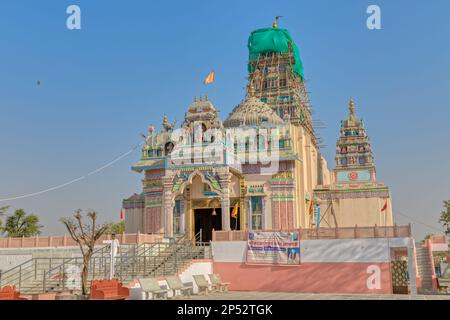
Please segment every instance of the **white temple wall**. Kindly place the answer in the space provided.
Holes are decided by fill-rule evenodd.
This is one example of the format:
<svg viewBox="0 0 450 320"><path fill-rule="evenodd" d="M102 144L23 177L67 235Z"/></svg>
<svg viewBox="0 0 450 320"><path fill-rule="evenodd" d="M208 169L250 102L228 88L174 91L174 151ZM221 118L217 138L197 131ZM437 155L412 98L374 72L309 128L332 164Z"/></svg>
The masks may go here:
<svg viewBox="0 0 450 320"><path fill-rule="evenodd" d="M386 211L381 212L381 209L384 205L387 199L374 197L375 198L360 198L338 199L333 199L333 207L338 225L338 227L353 227L356 225L363 227L364 226L393 226L391 199L388 199L388 207ZM327 213L327 220L331 227L335 227L333 220L330 214L330 208ZM325 202L321 204L321 213L324 214L329 205ZM322 222L320 227L329 227L326 223Z"/></svg>
<svg viewBox="0 0 450 320"><path fill-rule="evenodd" d="M330 185L332 181L332 176L330 171L328 167L328 164L325 158L322 155L321 159L322 163L322 180L323 178L322 184L325 185Z"/></svg>

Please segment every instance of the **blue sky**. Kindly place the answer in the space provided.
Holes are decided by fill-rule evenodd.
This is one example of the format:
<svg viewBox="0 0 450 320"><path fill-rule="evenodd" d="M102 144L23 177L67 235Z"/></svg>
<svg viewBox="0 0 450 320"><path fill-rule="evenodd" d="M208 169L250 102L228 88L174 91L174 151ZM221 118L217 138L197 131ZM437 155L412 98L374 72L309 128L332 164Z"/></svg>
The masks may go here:
<svg viewBox="0 0 450 320"><path fill-rule="evenodd" d="M346 115L349 96L354 96L357 113L363 117L372 142L379 179L391 187L396 221L400 224L413 222L413 230L417 238L436 231L413 221L418 220L439 230L438 218L443 199L450 199L450 125L450 59L449 22L450 2L446 0L422 1L371 1L357 0L335 1L179 1L63 1L1 0L0 5L0 156L0 199L39 191L75 179L107 163L142 141L139 135L150 124L160 125L164 112L179 124L194 95L207 93L224 118L243 98L246 81L247 39L253 29L270 26L275 15L283 15L279 26L289 29L300 50L316 119L326 122L327 128L318 131L328 146L322 151L332 167L340 120ZM97 210L105 220L118 221L122 198L140 190L142 176L131 171L130 166L140 158L136 151L104 171L61 189L34 197L1 203L39 214L45 234L64 232L58 218L70 215L77 208ZM82 13L82 30L70 31L66 28L66 7L71 4L80 5ZM378 4L382 11L382 30L371 31L366 28L366 9L369 4ZM207 88L202 83L203 77L212 69L216 71L216 82Z"/></svg>

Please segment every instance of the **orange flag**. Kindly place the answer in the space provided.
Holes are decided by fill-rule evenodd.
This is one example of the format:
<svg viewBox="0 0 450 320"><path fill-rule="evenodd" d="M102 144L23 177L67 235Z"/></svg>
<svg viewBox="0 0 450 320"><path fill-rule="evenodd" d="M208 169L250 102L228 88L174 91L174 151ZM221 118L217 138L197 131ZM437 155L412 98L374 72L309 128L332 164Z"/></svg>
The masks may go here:
<svg viewBox="0 0 450 320"><path fill-rule="evenodd" d="M385 211L387 208L388 204L387 199L384 205L381 210L381 212Z"/></svg>
<svg viewBox="0 0 450 320"><path fill-rule="evenodd" d="M312 199L310 205L309 210L309 214L312 218L313 214L314 210L313 211L314 206L313 201Z"/></svg>
<svg viewBox="0 0 450 320"><path fill-rule="evenodd" d="M213 83L215 79L215 76L214 71L211 71L206 77L204 80L204 84L207 85Z"/></svg>
<svg viewBox="0 0 450 320"><path fill-rule="evenodd" d="M237 202L234 207L232 211L231 216L232 217L236 219L238 214L238 209L239 203Z"/></svg>

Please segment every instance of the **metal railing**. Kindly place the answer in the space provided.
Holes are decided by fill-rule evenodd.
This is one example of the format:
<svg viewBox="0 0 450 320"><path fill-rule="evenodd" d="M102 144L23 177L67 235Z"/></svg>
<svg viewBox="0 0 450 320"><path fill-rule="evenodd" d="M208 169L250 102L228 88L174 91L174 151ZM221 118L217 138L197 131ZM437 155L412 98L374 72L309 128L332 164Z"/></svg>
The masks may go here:
<svg viewBox="0 0 450 320"><path fill-rule="evenodd" d="M114 276L123 282L128 281L144 276L164 276L176 274L192 260L196 259L211 258L209 243L202 242L201 230L191 240L185 235L173 241L134 245L120 245L119 255L115 257L115 272ZM78 276L83 268L83 256L68 258L33 258L7 271L0 275L0 287L6 285L15 285L18 291L24 294L54 292L60 292L68 290L78 290L82 287ZM111 263L110 246L106 244L94 252L89 263L88 274L88 281L96 279L106 279L110 278Z"/></svg>
<svg viewBox="0 0 450 320"><path fill-rule="evenodd" d="M411 226L410 224L408 225L380 226L364 227L357 226L353 227L323 228L324 227L316 228L304 228L288 230L255 230L255 232L262 231L294 231L299 232L300 240L331 239L345 239L384 238L407 237L412 237ZM213 230L212 241L247 241L248 234L248 230L239 230L219 231Z"/></svg>
<svg viewBox="0 0 450 320"><path fill-rule="evenodd" d="M62 258L57 258L54 257L50 258L33 258L19 265L0 274L0 287L6 285L15 285L19 292L24 287L28 288L33 287L43 278L43 288L45 285L45 279L53 279L58 270L61 275L61 268L64 268L68 265L79 265L79 261L82 261L82 257ZM99 256L104 257L106 252L109 252L109 244L94 251L92 258L94 262Z"/></svg>
<svg viewBox="0 0 450 320"><path fill-rule="evenodd" d="M149 246L136 248L136 254L128 257L122 256L116 258L116 276L122 281L132 280L139 276L163 276L176 274L193 259L206 258L211 258L210 250L204 250L208 243L200 242L201 236L200 232L190 239L185 235L172 242L166 243L156 243Z"/></svg>

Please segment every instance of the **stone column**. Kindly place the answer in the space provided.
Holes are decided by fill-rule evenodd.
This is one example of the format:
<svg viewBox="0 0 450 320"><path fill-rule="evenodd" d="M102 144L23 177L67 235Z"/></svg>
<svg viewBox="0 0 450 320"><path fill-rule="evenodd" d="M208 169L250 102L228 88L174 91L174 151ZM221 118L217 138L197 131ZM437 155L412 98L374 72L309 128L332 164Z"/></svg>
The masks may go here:
<svg viewBox="0 0 450 320"><path fill-rule="evenodd" d="M227 231L231 230L230 229L230 205L229 192L230 194L229 188L231 180L231 175L228 171L219 175L220 179L220 183L222 190L221 204L222 216L222 230Z"/></svg>
<svg viewBox="0 0 450 320"><path fill-rule="evenodd" d="M173 183L173 177L162 177L163 185L163 210L164 220L163 218L164 224L164 233L166 238L173 238L174 235L173 230L173 210L174 208L172 191Z"/></svg>
<svg viewBox="0 0 450 320"><path fill-rule="evenodd" d="M181 200L180 207L181 211L180 216L180 232L181 234L185 234L187 230L186 229L186 224L185 222L187 214L186 212L187 208L187 201L182 198Z"/></svg>

